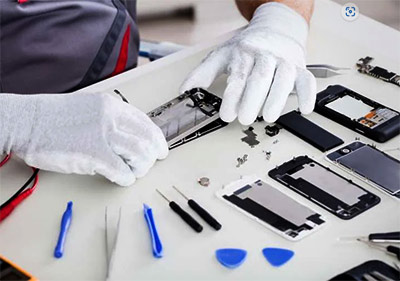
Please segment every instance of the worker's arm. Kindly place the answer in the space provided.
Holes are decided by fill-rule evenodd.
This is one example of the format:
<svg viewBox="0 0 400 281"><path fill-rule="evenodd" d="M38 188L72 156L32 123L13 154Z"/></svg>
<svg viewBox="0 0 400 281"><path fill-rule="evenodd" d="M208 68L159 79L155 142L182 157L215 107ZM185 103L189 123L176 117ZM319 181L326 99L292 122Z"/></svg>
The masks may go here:
<svg viewBox="0 0 400 281"><path fill-rule="evenodd" d="M248 26L210 53L203 61L187 78L181 87L181 92L196 87L208 88L216 78L223 73L228 74L227 85L223 95L223 99L220 110L220 118L227 122L232 122L237 118L244 125L249 125L254 122L260 112L266 122L275 122L284 109L289 94L295 87L298 98L298 105L301 112L307 114L313 111L316 95L316 80L306 68L305 54L308 31L308 25L313 9L313 0L288 0L272 1L250 0L237 0L238 6L244 16L250 20Z"/></svg>
<svg viewBox="0 0 400 281"><path fill-rule="evenodd" d="M307 22L309 23L313 12L314 0L236 0L236 3L240 12L246 19L250 21L256 9L261 5L265 3L272 2L276 2L281 3L289 7L294 10L306 19Z"/></svg>
<svg viewBox="0 0 400 281"><path fill-rule="evenodd" d="M144 176L153 165L157 159L165 158L168 153L168 147L162 132L150 119L147 115L134 107L125 103L117 97L102 93L76 93L72 94L48 94L30 95L0 94L0 155L9 153L24 160L28 165L44 170L65 173L87 174L91 175L98 174L103 175L111 181L123 186L128 186L134 183L136 178Z"/></svg>

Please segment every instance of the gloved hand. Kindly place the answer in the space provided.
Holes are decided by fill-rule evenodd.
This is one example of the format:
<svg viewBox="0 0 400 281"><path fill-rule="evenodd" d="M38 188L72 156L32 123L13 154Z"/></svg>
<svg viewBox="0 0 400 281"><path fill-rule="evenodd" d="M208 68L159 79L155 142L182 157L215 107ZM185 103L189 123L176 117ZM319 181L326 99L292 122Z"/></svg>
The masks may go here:
<svg viewBox="0 0 400 281"><path fill-rule="evenodd" d="M136 178L144 176L153 165L157 159L164 159L168 153L168 146L161 130L142 112L131 105L125 103L117 97L103 93L75 93L73 94L56 94L26 95L0 94L0 153L12 153L25 161L28 165L45 170L66 173L86 174L90 175L99 174L122 186L127 186L133 184Z"/></svg>
<svg viewBox="0 0 400 281"><path fill-rule="evenodd" d="M216 77L223 73L229 74L220 111L221 119L230 123L238 117L239 122L246 126L253 123L261 110L265 121L274 122L280 115L286 103L287 99L295 84L300 111L305 114L311 113L314 107L316 95L316 81L312 74L306 69L305 58L305 47L308 30L308 24L302 16L284 4L276 3L266 3L257 8L249 25L241 32L209 54L197 68L190 74L181 87L181 92L196 87L208 88Z"/></svg>

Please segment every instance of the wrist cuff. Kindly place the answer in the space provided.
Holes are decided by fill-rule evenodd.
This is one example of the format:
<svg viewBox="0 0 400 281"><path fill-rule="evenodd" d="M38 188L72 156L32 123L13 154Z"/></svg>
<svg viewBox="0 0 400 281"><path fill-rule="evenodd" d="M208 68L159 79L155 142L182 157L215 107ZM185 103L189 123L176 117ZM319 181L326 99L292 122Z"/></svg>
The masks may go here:
<svg viewBox="0 0 400 281"><path fill-rule="evenodd" d="M14 148L22 145L29 140L35 113L35 106L33 98L29 96L24 96L16 94L0 94L0 155L4 153L9 154Z"/></svg>
<svg viewBox="0 0 400 281"><path fill-rule="evenodd" d="M294 10L287 6L283 4L275 2L270 2L262 5L257 8L250 23L249 28L252 26L263 27L267 28L273 31L291 38L297 42L304 48L305 48L307 38L308 34L308 25L305 19L298 13Z"/></svg>

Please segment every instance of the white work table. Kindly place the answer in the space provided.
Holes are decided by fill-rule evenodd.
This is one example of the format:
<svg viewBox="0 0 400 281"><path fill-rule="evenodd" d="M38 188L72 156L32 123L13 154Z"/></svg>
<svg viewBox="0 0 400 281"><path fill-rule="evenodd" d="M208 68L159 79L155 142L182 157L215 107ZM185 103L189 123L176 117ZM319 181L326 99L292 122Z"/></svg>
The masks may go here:
<svg viewBox="0 0 400 281"><path fill-rule="evenodd" d="M392 265L394 258L360 243L345 243L337 241L339 237L365 235L369 233L400 230L400 203L374 188L334 167L331 168L382 198L380 204L351 220L342 220L274 181L266 175L269 170L295 156L308 155L322 164L330 166L323 153L284 130L272 138L264 134L264 122L253 125L261 144L252 148L240 140L244 135L239 123L235 122L226 127L171 151L167 159L157 162L147 175L128 188L120 188L100 177L65 175L41 171L38 189L0 225L0 253L42 280L104 280L106 273L104 222L104 207L115 210L122 206L122 228L116 260L116 279L129 280L160 279L177 280L225 280L229 279L264 280L326 280L367 260L378 259ZM318 92L333 84L341 84L390 107L400 111L400 88L357 72L354 65L359 58L369 55L376 59L373 63L400 73L400 32L361 15L354 23L342 20L340 6L331 2L317 0L309 37L307 63L325 63L352 68L349 74L318 80ZM216 198L215 192L228 183L250 174L256 174L275 187L325 216L327 223L322 229L298 242L290 242L251 220ZM179 85L188 73L212 47L226 39L230 35L191 48L94 85L83 90L112 92L114 88L122 92L132 104L147 112L178 95ZM203 232L198 235L186 225L170 210L166 201L154 191L156 187L183 206L188 207L182 197L172 189L173 184L207 208L224 225L218 233L205 224ZM5 200L30 176L31 170L19 161L12 160L0 170L1 202ZM157 226L164 246L164 258L156 259L152 257L149 234L142 212L142 203L152 206ZM74 201L73 220L67 239L64 258L58 260L53 257L61 217L69 200ZM224 269L215 259L215 249L227 247L242 248L248 251L247 261L235 270ZM313 112L308 118L340 137L348 144L357 137L369 144L374 142ZM262 257L261 250L267 246L288 248L295 251L295 258L281 268L274 268ZM376 146L381 149L399 147L400 136ZM209 89L220 96L224 88L224 79L220 79ZM202 175L211 179L211 186L202 188L196 181ZM290 96L285 112L296 108L296 96ZM238 169L236 159L248 153L248 161ZM272 150L272 159L266 160L263 150ZM399 150L390 153L399 159Z"/></svg>

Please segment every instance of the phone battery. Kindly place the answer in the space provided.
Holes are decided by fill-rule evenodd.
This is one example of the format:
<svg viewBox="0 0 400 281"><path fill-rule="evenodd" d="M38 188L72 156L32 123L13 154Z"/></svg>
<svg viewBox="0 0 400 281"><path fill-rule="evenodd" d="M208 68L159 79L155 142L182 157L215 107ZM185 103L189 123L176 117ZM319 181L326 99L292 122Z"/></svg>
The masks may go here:
<svg viewBox="0 0 400 281"><path fill-rule="evenodd" d="M282 127L321 151L324 152L331 149L344 143L342 139L341 139L319 126L305 118L297 111L292 111L288 113L281 116L276 122L278 124Z"/></svg>

